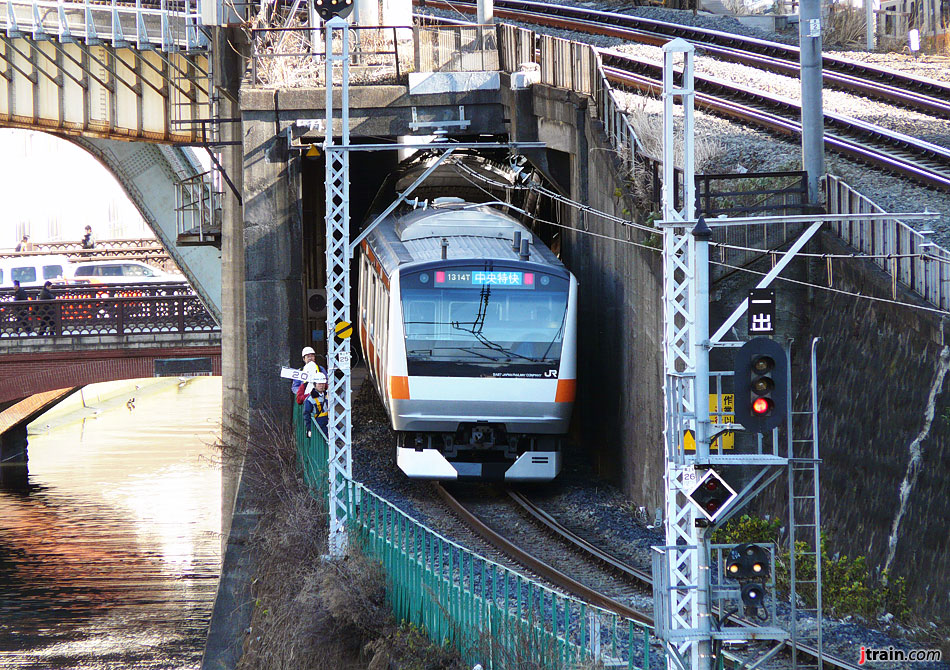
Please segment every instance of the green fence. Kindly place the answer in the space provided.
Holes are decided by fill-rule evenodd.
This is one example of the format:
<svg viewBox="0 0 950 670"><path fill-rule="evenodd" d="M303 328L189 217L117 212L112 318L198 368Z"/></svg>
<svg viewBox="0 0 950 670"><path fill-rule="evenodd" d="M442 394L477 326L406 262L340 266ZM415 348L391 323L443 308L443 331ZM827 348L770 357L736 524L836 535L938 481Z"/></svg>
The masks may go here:
<svg viewBox="0 0 950 670"><path fill-rule="evenodd" d="M449 642L459 650L467 663L480 663L488 670L518 667L523 661L541 661L541 667L564 668L591 663L617 668L648 668L651 664L651 628L561 594L444 538L356 481L348 483L350 535L366 554L380 561L388 578L388 595L395 617L421 627L435 643ZM326 495L328 454L326 439L317 428L308 439L304 433L301 408L297 406L295 416L298 453L306 482L321 495ZM654 665L665 665L662 658L654 660Z"/></svg>

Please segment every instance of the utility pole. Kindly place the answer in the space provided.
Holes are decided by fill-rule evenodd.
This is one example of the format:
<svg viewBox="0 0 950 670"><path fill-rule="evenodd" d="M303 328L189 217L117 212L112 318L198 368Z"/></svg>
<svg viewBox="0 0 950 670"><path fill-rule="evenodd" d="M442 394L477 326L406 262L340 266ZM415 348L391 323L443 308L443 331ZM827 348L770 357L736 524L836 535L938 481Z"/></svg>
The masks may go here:
<svg viewBox="0 0 950 670"><path fill-rule="evenodd" d="M816 204L819 200L819 181L824 172L822 76L821 0L802 0L800 7L800 51L801 95L802 154L803 168L807 173L809 203Z"/></svg>

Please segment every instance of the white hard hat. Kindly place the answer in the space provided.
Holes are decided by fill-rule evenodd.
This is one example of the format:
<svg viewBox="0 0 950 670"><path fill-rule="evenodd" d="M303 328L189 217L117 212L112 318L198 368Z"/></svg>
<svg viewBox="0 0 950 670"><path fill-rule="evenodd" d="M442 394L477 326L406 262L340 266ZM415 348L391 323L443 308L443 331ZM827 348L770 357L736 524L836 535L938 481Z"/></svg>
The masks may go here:
<svg viewBox="0 0 950 670"><path fill-rule="evenodd" d="M326 375L319 371L314 377L313 382L318 384L323 383L327 383L327 379Z"/></svg>
<svg viewBox="0 0 950 670"><path fill-rule="evenodd" d="M315 350L311 347L308 346L303 348L301 355L303 357L309 354L311 354L315 355Z"/></svg>

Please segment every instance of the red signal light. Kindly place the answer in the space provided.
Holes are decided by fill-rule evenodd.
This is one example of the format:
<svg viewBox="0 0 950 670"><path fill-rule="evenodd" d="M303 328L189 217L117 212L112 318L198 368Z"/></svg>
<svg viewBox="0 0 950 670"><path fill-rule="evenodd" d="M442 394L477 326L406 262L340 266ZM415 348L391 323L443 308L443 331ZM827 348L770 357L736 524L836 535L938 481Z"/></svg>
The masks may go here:
<svg viewBox="0 0 950 670"><path fill-rule="evenodd" d="M770 401L766 398L758 398L753 401L752 406L752 410L754 414L758 415L762 415L766 413L771 409L771 405Z"/></svg>

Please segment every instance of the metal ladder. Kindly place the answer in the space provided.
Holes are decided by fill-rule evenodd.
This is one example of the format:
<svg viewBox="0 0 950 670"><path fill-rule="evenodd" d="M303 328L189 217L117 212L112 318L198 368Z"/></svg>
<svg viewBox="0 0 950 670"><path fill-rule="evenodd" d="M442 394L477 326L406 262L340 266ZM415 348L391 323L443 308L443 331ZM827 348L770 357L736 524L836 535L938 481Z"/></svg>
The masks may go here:
<svg viewBox="0 0 950 670"><path fill-rule="evenodd" d="M821 537L819 485L819 452L816 350L820 337L812 340L810 356L809 409L802 411L790 411L788 438L788 471L790 594L791 620L789 626L793 670L820 670L822 666L822 638ZM799 651L798 644L808 646L811 651ZM789 369L789 388L791 388L791 373Z"/></svg>

